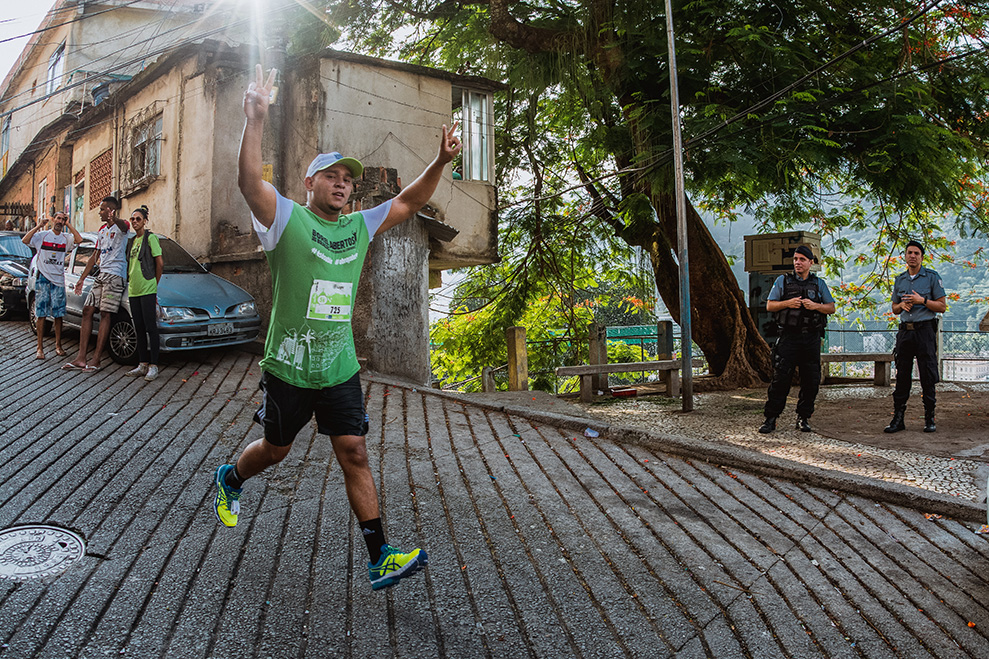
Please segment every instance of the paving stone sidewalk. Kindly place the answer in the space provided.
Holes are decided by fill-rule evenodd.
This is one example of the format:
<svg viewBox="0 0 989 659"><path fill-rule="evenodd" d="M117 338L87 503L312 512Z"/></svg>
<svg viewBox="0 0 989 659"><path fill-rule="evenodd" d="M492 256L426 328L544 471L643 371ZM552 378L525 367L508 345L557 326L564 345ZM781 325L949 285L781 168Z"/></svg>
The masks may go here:
<svg viewBox="0 0 989 659"><path fill-rule="evenodd" d="M611 423L650 429L689 438L728 444L800 463L924 489L977 502L985 502L989 465L983 456L984 446L952 456L939 456L842 440L821 432L803 433L782 422L776 431L765 436L756 430L761 425L765 391L756 392L757 401L752 401L752 389L739 392L712 392L695 395L695 413L679 414L679 401L657 397L611 401L608 405L575 403L575 407L581 414ZM823 401L840 401L853 397L890 398L891 388L830 386L822 389L819 399ZM968 391L989 392L989 383L965 383ZM958 385L946 382L937 384L939 392L961 389ZM969 454L981 459L966 459Z"/></svg>
<svg viewBox="0 0 989 659"><path fill-rule="evenodd" d="M820 470L676 438L584 436L567 419L472 403L378 378L364 379L371 427L367 446L381 495L390 542L429 550L428 570L386 591L372 592L367 581L365 548L346 503L340 470L327 439L304 430L286 461L246 486L240 526L227 530L212 514L212 470L260 433L250 419L258 402L256 357L233 349L173 357L153 384L124 377L125 368L111 365L96 373L61 372L59 360L36 361L25 323L0 323L0 529L26 524L48 524L76 531L86 539L86 556L58 576L22 582L0 579L0 659L127 656L193 658L288 657L989 657L989 545L977 530L977 506L884 483L858 489L855 478L823 487ZM0 564L32 558L23 552L0 554ZM924 513L951 510L959 515L929 519Z"/></svg>

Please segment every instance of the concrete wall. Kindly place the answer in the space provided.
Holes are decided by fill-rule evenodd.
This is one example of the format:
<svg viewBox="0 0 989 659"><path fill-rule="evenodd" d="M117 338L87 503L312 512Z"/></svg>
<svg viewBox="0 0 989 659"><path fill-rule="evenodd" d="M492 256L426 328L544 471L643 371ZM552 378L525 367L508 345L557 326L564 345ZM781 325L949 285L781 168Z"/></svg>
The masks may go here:
<svg viewBox="0 0 989 659"><path fill-rule="evenodd" d="M433 242L430 258L430 268L434 270L449 269L498 261L497 246L498 227L496 189L490 184L473 181L456 180L452 182L449 200L440 219L461 232L451 242Z"/></svg>
<svg viewBox="0 0 989 659"><path fill-rule="evenodd" d="M425 385L431 380L428 339L429 333L428 302L428 238L425 225L417 221L408 221L375 238L371 245L360 282L356 304L367 309L366 326L354 325L355 341L358 357L366 357L368 367L372 370L393 375Z"/></svg>

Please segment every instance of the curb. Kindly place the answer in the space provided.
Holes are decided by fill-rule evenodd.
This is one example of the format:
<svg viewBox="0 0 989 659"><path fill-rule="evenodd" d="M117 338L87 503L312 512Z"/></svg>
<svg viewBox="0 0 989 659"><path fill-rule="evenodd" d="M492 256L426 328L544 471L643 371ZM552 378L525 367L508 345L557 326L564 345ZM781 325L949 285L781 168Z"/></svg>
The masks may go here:
<svg viewBox="0 0 989 659"><path fill-rule="evenodd" d="M981 524L987 523L987 508L981 504L921 489L799 463L741 448L703 440L645 431L638 428L602 422L598 420L530 409L522 406L491 403L466 399L462 394L442 391L375 373L364 372L368 379L383 384L425 393L479 408L519 416L536 422L579 431L589 427L612 441L631 442L644 447L723 466L740 467L757 474L797 482L865 497L881 502Z"/></svg>

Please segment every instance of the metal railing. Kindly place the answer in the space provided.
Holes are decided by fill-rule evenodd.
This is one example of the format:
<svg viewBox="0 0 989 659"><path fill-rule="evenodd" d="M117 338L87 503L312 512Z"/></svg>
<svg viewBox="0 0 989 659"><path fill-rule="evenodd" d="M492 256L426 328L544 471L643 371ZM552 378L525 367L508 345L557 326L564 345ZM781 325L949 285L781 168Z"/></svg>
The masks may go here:
<svg viewBox="0 0 989 659"><path fill-rule="evenodd" d="M939 369L943 380L970 381L989 381L989 333L978 331L978 321L970 322L945 321L939 324ZM577 377L558 379L554 370L560 366L571 366L588 363L588 336L562 335L544 340L527 340L526 344L529 357L529 375L533 388L551 391L556 394L574 391L579 385ZM830 324L827 331L825 349L832 353L893 353L897 329L881 321L862 321L846 325ZM608 344L619 342L638 349L627 355L633 361L656 360L660 350L655 325L607 327ZM831 364L835 377L873 377L874 362ZM640 372L640 377L632 377L627 373L609 374L608 386L626 385L651 382L657 377ZM458 382L444 383L443 389L452 389L477 384L471 390L480 390L478 375ZM680 327L673 324L674 358L680 357ZM499 385L508 379L503 365L495 375ZM694 343L692 353L703 360L703 354ZM704 374L706 366L693 369L694 375Z"/></svg>
<svg viewBox="0 0 989 659"><path fill-rule="evenodd" d="M941 321L939 325L939 371L943 380L970 381L989 381L989 333L978 331L978 322ZM877 353L892 353L895 347L897 328L880 321L866 321L844 326L829 325L827 332L827 351L833 353L854 352ZM845 377L865 377L871 375L873 363L842 363L839 375Z"/></svg>

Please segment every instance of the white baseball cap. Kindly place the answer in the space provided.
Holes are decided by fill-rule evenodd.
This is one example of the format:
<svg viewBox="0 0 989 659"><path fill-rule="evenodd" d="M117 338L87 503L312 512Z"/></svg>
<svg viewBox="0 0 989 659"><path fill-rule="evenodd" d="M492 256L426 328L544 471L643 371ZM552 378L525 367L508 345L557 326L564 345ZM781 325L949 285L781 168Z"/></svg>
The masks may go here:
<svg viewBox="0 0 989 659"><path fill-rule="evenodd" d="M312 177L315 173L328 168L336 164L341 164L347 167L354 178L360 178L363 172L363 165L356 159L342 156L339 152L331 152L317 155L313 160L307 169L306 178Z"/></svg>

